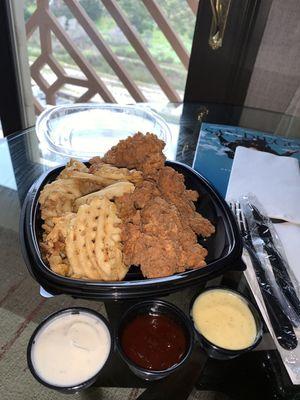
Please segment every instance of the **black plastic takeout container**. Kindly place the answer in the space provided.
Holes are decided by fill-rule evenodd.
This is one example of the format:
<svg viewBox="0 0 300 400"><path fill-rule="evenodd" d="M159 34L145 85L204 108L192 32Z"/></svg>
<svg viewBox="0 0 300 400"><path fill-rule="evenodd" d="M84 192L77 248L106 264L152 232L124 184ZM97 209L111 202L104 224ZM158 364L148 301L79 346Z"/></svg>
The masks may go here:
<svg viewBox="0 0 300 400"><path fill-rule="evenodd" d="M73 307L60 310L50 315L40 323L33 333L28 344L27 351L27 361L28 367L31 373L37 381L48 388L58 391L62 393L71 394L79 392L89 387L95 383L108 360L109 360L114 349L114 344L113 335L110 327L106 319L99 313L91 309L82 307ZM95 316L103 322L106 326L110 334L111 341L110 350L109 354L105 363L99 371L93 376L89 379L76 385L72 386L58 386L51 384L44 380L39 376L34 367L32 360L32 349L36 336L43 327L52 320L64 314L78 314L81 312L91 314Z"/></svg>
<svg viewBox="0 0 300 400"><path fill-rule="evenodd" d="M263 326L261 317L255 306L251 303L249 299L239 292L235 290L222 286L215 286L204 289L193 298L190 304L190 318L193 323L196 334L201 346L206 353L211 358L222 360L228 360L239 356L254 349L259 343L262 337L263 330ZM253 316L255 321L257 334L254 341L251 346L243 349L235 350L231 350L220 347L211 342L204 336L201 333L196 327L193 320L192 313L193 304L197 298L206 292L212 290L224 290L232 293L238 296L246 303L250 310Z"/></svg>
<svg viewBox="0 0 300 400"><path fill-rule="evenodd" d="M104 300L120 300L160 296L197 284L201 284L214 277L222 274L228 270L239 270L244 269L241 259L242 247L242 241L234 218L226 202L208 182L205 178L186 165L176 162L167 161L166 165L172 167L184 176L187 189L197 190L200 195L195 208L205 217L211 220L216 228L216 233L207 239L198 238L199 243L208 249L208 255L206 259L207 265L203 268L191 270L161 278L145 279L137 267L132 266L123 281L117 282L111 282L93 281L74 279L61 276L51 271L42 259L39 244L42 234L40 211L38 200L40 192L45 185L53 181L64 167L58 167L49 171L38 179L29 190L23 205L20 221L20 240L23 256L28 269L36 281L46 290L53 295L62 294L67 294L80 298Z"/></svg>
<svg viewBox="0 0 300 400"><path fill-rule="evenodd" d="M194 340L193 327L189 319L184 312L172 304L168 302L160 300L149 300L134 305L125 312L117 328L115 338L116 347L120 355L134 374L145 380L153 381L164 378L172 373L183 365L187 361L191 354L193 348ZM123 351L121 342L122 332L126 325L139 315L159 315L164 314L171 318L183 328L187 341L187 348L185 353L180 362L167 369L158 371L146 369L141 367L132 361Z"/></svg>

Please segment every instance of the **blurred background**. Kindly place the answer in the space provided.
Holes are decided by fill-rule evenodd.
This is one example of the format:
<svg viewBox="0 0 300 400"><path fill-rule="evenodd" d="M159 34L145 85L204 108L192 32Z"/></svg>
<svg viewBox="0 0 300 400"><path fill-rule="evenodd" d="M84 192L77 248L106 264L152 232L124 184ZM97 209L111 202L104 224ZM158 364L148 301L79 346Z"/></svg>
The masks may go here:
<svg viewBox="0 0 300 400"><path fill-rule="evenodd" d="M137 101L155 101L182 100L186 81L188 63L193 37L198 0L189 3L184 0L162 0L158 2L129 0L120 0L114 3L91 0L81 0L76 2L59 0L43 1L38 5L36 0L25 0L24 14L27 31L27 44L29 64L32 68L31 84L38 111L46 104L49 85L56 81L57 76L47 61L49 55L64 71L64 76L78 79L72 83L67 79L62 79L62 85L55 90L49 102L58 104L77 101L86 91L86 87L78 84L86 78L81 60L100 77L107 89L118 103L133 103ZM131 81L138 87L140 94L133 95L133 91L128 90L120 78L121 70L114 70L107 59L99 50L99 42L109 49L114 59L126 73ZM44 41L40 34L41 24L43 29L47 30L43 16L45 10L50 12L61 33L57 35L51 29L43 34L47 37ZM151 70L151 62L146 62L139 56L137 49L150 58L153 64L159 65L160 72ZM132 30L134 35L126 37L121 28L122 17ZM92 94L83 98L86 100L101 102L105 101L99 93ZM185 59L181 59L174 48L178 42ZM81 59L74 59L68 50L72 50L74 46ZM64 40L68 40L71 46L64 46ZM115 18L110 14L115 6ZM168 90L168 83L171 87L173 95ZM29 28L32 23L37 29ZM38 63L41 68L35 68ZM90 34L96 30L97 34ZM118 14L119 20L115 21ZM36 19L35 25L32 19Z"/></svg>

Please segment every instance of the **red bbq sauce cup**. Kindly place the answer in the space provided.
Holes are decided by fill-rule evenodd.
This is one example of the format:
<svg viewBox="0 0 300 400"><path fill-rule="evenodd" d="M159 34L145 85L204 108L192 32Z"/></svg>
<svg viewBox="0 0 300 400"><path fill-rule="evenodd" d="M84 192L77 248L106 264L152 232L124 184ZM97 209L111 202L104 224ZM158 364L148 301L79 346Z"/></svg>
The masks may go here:
<svg viewBox="0 0 300 400"><path fill-rule="evenodd" d="M186 362L190 355L193 347L193 327L188 317L179 309L170 303L159 300L143 301L133 306L126 311L121 320L116 335L116 346L122 358L133 372L139 377L146 380L155 380L163 378L172 373L179 368Z"/></svg>

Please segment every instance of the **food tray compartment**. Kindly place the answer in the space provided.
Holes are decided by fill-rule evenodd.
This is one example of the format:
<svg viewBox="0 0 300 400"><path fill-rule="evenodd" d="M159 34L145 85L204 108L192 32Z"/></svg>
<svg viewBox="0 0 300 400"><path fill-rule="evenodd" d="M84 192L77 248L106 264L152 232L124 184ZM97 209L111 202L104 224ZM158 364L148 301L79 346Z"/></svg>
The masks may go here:
<svg viewBox="0 0 300 400"><path fill-rule="evenodd" d="M197 211L213 222L217 232L208 239L198 237L198 242L208 249L207 266L200 269L189 270L182 273L175 274L167 277L150 279L144 278L137 267L132 266L123 281L117 282L109 282L78 280L61 276L51 271L49 267L43 262L38 242L42 234L40 211L38 200L40 192L45 185L53 181L64 167L58 167L45 174L36 181L29 191L24 203L21 215L20 229L22 245L22 249L27 266L34 278L48 291L53 294L65 293L77 297L103 300L108 299L132 299L140 296L147 297L169 294L174 291L179 290L197 283L204 282L228 270L243 269L243 265L241 261L242 244L239 232L232 214L225 201L220 197L212 186L200 175L189 167L177 162L168 161L165 163L184 175L187 189L197 190L200 195L198 200L195 204Z"/></svg>

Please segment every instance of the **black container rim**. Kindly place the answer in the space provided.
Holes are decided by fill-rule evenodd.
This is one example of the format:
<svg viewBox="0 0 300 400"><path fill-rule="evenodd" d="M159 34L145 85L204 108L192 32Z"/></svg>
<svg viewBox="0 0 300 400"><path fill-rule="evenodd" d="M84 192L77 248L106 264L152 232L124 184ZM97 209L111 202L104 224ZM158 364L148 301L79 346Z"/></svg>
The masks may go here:
<svg viewBox="0 0 300 400"><path fill-rule="evenodd" d="M182 310L173 304L169 302L162 300L155 299L151 300L146 300L133 305L125 311L118 325L115 330L115 339L116 347L121 357L127 365L131 366L145 374L150 374L154 375L167 374L171 373L178 368L187 361L191 354L193 349L194 343L194 330L192 324L190 320ZM124 352L120 341L120 337L119 333L124 323L126 324L126 320L131 313L145 306L150 305L157 304L164 307L172 313L177 315L182 322L185 329L189 337L189 341L186 353L182 359L179 363L175 364L171 367L163 370L150 370L142 367L135 363L129 358L128 358Z"/></svg>
<svg viewBox="0 0 300 400"><path fill-rule="evenodd" d="M205 187L209 195L219 211L225 218L224 223L230 246L228 248L226 254L208 263L206 267L198 269L193 269L167 277L128 281L108 282L84 280L80 280L61 276L53 272L42 260L34 227L36 215L37 201L37 197L43 183L49 175L58 171L65 166L58 167L46 172L33 184L26 198L27 205L24 202L23 207L27 209L22 215L22 222L25 230L24 239L29 243L24 250L28 250L30 260L33 272L37 280L47 290L56 294L63 293L90 298L107 299L114 300L136 298L142 290L145 296L154 296L166 294L192 285L197 283L200 279L204 279L209 276L211 278L229 269L235 269L238 262L241 266L242 242L234 217L225 201L205 178L188 166L178 162L166 161L166 165L178 167L181 174L186 170L187 175L199 179Z"/></svg>
<svg viewBox="0 0 300 400"><path fill-rule="evenodd" d="M96 311L92 309L85 307L70 307L68 308L61 309L49 315L37 326L32 334L27 347L27 364L29 369L31 373L38 382L47 387L54 390L64 392L68 392L73 393L84 389L92 385L99 375L111 356L114 349L114 343L113 332L107 320L103 315ZM35 339L40 330L50 321L56 318L60 315L67 314L76 314L81 312L91 314L95 316L103 322L108 330L110 337L110 350L108 354L107 358L103 365L97 373L90 378L78 384L71 386L60 386L49 383L41 378L37 373L33 364L31 354L32 356L32 348Z"/></svg>
<svg viewBox="0 0 300 400"><path fill-rule="evenodd" d="M194 330L198 336L212 348L217 351L220 351L230 356L237 354L239 355L250 351L256 347L259 343L262 337L263 331L263 324L258 310L252 302L243 294L239 291L222 285L216 285L205 288L194 295L190 303L189 312L190 319L192 323ZM197 298L203 294L207 292L214 290L222 290L233 293L243 300L249 308L252 314L255 321L257 333L254 342L249 346L245 348L233 350L234 349L227 349L217 345L208 340L196 327L192 315L192 311L193 305Z"/></svg>

